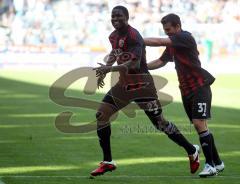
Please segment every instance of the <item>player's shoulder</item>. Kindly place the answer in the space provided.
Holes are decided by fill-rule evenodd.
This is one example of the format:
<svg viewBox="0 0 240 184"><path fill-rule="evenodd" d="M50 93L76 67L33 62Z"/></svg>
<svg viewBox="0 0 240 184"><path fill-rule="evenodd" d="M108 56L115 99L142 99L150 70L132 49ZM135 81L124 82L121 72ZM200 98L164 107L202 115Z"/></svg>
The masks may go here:
<svg viewBox="0 0 240 184"><path fill-rule="evenodd" d="M176 35L176 36L187 37L192 37L192 34L190 32L186 31L183 30L183 31L178 32Z"/></svg>
<svg viewBox="0 0 240 184"><path fill-rule="evenodd" d="M128 34L130 38L134 40L138 40L141 39L142 40L143 39L141 35L137 29L129 25L128 30Z"/></svg>
<svg viewBox="0 0 240 184"><path fill-rule="evenodd" d="M112 39L116 37L117 35L117 30L114 30L114 31L110 33L109 38L110 39Z"/></svg>
<svg viewBox="0 0 240 184"><path fill-rule="evenodd" d="M182 38L190 40L194 40L194 38L192 34L193 33L191 33L187 31L182 31L178 33L178 36L182 37Z"/></svg>
<svg viewBox="0 0 240 184"><path fill-rule="evenodd" d="M171 37L173 38L170 40L175 40L177 42L186 43L184 44L191 45L191 47L196 44L196 42L194 38L190 32L186 31L182 31L178 33Z"/></svg>

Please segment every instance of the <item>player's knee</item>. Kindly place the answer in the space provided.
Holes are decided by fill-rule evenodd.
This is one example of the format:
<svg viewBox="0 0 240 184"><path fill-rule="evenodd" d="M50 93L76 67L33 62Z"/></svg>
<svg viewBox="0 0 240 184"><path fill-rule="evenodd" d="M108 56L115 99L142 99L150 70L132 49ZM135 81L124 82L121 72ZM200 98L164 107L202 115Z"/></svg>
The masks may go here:
<svg viewBox="0 0 240 184"><path fill-rule="evenodd" d="M192 121L195 128L198 133L208 130L208 128L207 123L205 119L193 119Z"/></svg>
<svg viewBox="0 0 240 184"><path fill-rule="evenodd" d="M98 130L102 128L103 127L105 122L104 119L102 112L97 112L96 115L97 124L97 128Z"/></svg>
<svg viewBox="0 0 240 184"><path fill-rule="evenodd" d="M96 113L97 127L102 127L106 126L109 122L109 117L107 113L101 112L99 111Z"/></svg>
<svg viewBox="0 0 240 184"><path fill-rule="evenodd" d="M98 111L96 114L96 117L97 121L108 121L109 118L107 117L106 113Z"/></svg>
<svg viewBox="0 0 240 184"><path fill-rule="evenodd" d="M96 119L98 120L102 119L101 118L102 113L98 111L96 114Z"/></svg>

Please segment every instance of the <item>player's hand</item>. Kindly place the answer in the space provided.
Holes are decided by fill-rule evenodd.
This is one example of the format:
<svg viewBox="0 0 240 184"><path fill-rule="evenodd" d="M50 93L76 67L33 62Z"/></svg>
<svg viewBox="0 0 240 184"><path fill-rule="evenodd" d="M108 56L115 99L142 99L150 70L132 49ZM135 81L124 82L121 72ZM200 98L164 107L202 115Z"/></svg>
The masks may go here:
<svg viewBox="0 0 240 184"><path fill-rule="evenodd" d="M97 63L101 66L99 67L93 68L93 70L96 70L96 77L100 77L101 75L105 75L109 72L111 71L111 66L103 65L105 64Z"/></svg>
<svg viewBox="0 0 240 184"><path fill-rule="evenodd" d="M98 89L101 88L103 88L104 84L105 86L104 79L106 75L104 74L100 76L99 76L97 80L97 85Z"/></svg>

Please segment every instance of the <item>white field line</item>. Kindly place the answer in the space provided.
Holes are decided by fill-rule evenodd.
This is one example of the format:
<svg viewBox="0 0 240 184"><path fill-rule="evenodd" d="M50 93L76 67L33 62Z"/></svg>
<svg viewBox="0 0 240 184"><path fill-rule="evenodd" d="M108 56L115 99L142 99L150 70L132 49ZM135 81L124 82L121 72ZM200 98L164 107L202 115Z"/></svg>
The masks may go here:
<svg viewBox="0 0 240 184"><path fill-rule="evenodd" d="M149 176L135 175L129 176L131 175L119 175L117 176L99 176L94 178L102 178L100 177L107 178L126 178L130 179L143 178L177 178L182 179L186 178L191 179L198 179L201 177L195 176L173 176L175 175L170 176L166 176L160 175L156 176L150 175ZM73 176L75 175L56 176L52 176L48 175L44 176L40 176L22 175L12 175L10 176L0 176L0 178L6 177L7 178L88 178L91 176L83 175L79 175ZM229 175L227 176L216 176L210 177L208 178L221 179L240 179L240 175ZM4 184L3 182L1 183L1 179L0 182L0 184L3 184Z"/></svg>

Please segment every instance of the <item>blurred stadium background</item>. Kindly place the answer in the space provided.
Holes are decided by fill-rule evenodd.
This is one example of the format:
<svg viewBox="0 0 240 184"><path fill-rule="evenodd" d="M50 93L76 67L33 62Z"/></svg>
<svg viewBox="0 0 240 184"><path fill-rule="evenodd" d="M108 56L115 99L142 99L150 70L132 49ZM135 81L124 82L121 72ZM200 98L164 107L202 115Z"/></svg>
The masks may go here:
<svg viewBox="0 0 240 184"><path fill-rule="evenodd" d="M240 0L210 0L206 1L196 0L124 0L126 1L113 0L109 1L105 0L0 0L0 66L12 65L18 66L22 63L32 64L43 63L45 64L54 62L61 65L61 61L74 62L79 66L92 66L101 54L106 54L110 49L110 45L107 38L112 30L110 19L110 13L111 9L114 5L121 4L126 5L130 12L130 24L138 29L143 37L150 36L164 36L160 22L161 17L171 12L176 13L180 15L183 23L183 28L192 32L196 39L203 62L211 62L219 65L224 61L224 70L230 72L237 69L231 66L239 63L238 59L240 55ZM148 54L148 58L158 57L162 50L151 50ZM229 70L225 67L229 65Z"/></svg>
<svg viewBox="0 0 240 184"><path fill-rule="evenodd" d="M240 149L239 144L240 128L239 124L240 104L240 12L240 0L121 0L0 0L0 146L0 182L15 184L22 183L27 184L42 183L46 184L61 183L93 183L85 178L101 159L100 149L95 131L88 134L64 134L58 131L54 125L55 118L62 111L68 110L76 114L72 119L73 125L82 120L86 123L91 122L95 116L95 111L58 105L49 100L49 88L51 84L66 73L74 69L85 66L92 67L97 65L110 50L108 36L112 30L110 16L112 7L119 4L124 5L129 9L130 17L129 23L140 31L143 37L150 36L164 36L160 21L163 16L171 12L179 14L182 21L183 28L193 33L198 45L202 65L218 79L213 85L213 119L209 125L216 137L216 141L226 165L226 171L220 176L205 182L221 184L239 183L239 165ZM187 160L182 150L170 143L168 139L157 132L145 131L151 126L141 111L136 118L132 119L121 114L114 123L112 140L114 155L120 166L118 171L101 178L96 183L106 183L106 178L113 183L157 183L160 179L162 184L177 183L201 183L201 180L191 180L198 177L188 175ZM162 69L151 72L167 78L168 83L162 90L174 97L174 102L164 108L164 113L179 126L191 141L198 143L196 134L191 128L182 106L174 66L169 64ZM87 98L100 101L109 85L92 96L81 93L85 81L81 80L70 86L66 94L78 98ZM163 48L147 48L147 55L148 61L160 56ZM124 146L126 141L130 146Z"/></svg>

